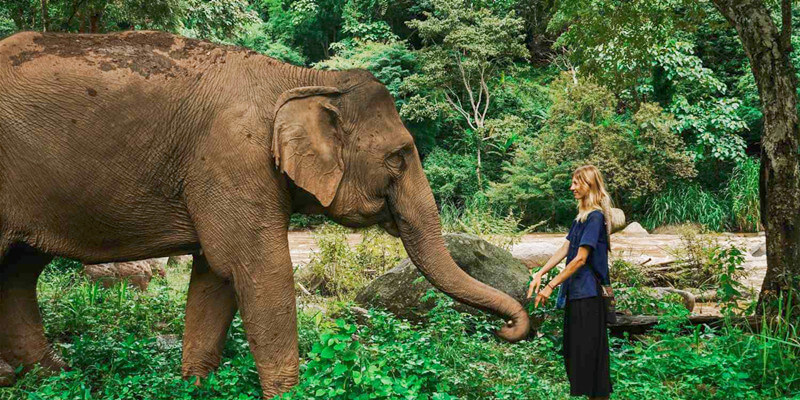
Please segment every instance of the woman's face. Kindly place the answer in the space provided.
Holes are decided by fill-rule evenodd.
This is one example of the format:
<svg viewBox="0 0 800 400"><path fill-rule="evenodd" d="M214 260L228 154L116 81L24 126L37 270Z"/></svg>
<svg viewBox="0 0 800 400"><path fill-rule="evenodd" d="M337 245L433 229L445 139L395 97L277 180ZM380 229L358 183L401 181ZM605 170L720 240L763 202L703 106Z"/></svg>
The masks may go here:
<svg viewBox="0 0 800 400"><path fill-rule="evenodd" d="M572 182L570 189L573 193L576 200L581 200L587 195L589 191L589 187L575 177L573 177Z"/></svg>

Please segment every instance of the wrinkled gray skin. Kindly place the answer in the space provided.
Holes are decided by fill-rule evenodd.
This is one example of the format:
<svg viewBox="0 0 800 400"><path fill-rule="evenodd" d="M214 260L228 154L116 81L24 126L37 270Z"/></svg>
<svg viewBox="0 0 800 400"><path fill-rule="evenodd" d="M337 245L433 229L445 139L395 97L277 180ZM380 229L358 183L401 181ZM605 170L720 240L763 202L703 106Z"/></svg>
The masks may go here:
<svg viewBox="0 0 800 400"><path fill-rule="evenodd" d="M521 305L506 295L469 277L454 264L443 243L437 210L411 135L402 125L388 90L366 71L323 72L293 67L242 49L214 45L157 32L130 32L107 35L17 34L0 42L0 324L5 328L0 335L0 375L9 366L40 364L56 369L64 366L45 341L35 293L36 278L54 255L95 263L141 259L204 250L196 254L188 296L183 347L183 375L202 378L218 365L227 328L237 308L241 313L265 397L287 391L298 379L298 356L294 286L286 233L291 212L322 213L351 228L380 224L390 233L401 237L411 259L434 285L457 300L495 314L509 321L497 334L510 342L524 338L528 331L528 317Z"/></svg>

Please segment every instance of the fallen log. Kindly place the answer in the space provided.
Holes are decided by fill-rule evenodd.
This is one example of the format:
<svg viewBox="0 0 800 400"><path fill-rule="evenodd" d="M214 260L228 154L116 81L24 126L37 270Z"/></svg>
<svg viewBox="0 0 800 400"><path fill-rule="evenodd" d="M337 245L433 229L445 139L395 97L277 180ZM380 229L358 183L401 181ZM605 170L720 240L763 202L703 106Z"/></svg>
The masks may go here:
<svg viewBox="0 0 800 400"><path fill-rule="evenodd" d="M612 335L620 337L626 332L630 334L642 334L654 328L663 316L641 315L623 315L617 314L617 323L608 325L609 330ZM692 315L687 318L689 322L692 326L699 325L706 325L713 328L717 328L723 326L725 322L725 318L721 316L707 315ZM761 319L755 316L748 316L744 317L735 317L731 319L732 324L738 326L748 326L755 331L760 330Z"/></svg>

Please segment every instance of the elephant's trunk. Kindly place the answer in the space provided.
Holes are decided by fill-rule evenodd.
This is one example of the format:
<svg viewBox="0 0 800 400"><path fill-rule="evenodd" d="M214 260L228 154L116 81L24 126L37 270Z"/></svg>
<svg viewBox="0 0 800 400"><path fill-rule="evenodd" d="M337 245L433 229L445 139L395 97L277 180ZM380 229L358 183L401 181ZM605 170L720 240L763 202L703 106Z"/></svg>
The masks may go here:
<svg viewBox="0 0 800 400"><path fill-rule="evenodd" d="M458 267L447 250L442 236L439 215L430 187L417 158L397 181L389 197L391 208L405 248L411 260L428 280L438 289L460 302L502 317L508 323L497 332L498 336L510 342L515 342L524 339L529 331L529 317L519 302L508 295L473 278Z"/></svg>

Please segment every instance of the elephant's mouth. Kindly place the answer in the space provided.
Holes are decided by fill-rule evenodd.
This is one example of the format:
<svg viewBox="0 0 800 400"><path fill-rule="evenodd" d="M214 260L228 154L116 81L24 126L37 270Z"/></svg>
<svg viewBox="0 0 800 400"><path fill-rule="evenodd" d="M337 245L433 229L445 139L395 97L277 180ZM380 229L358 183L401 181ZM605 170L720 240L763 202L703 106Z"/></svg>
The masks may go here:
<svg viewBox="0 0 800 400"><path fill-rule="evenodd" d="M393 217L390 219L382 223L381 225L386 232L391 235L395 237L400 237L400 231Z"/></svg>

